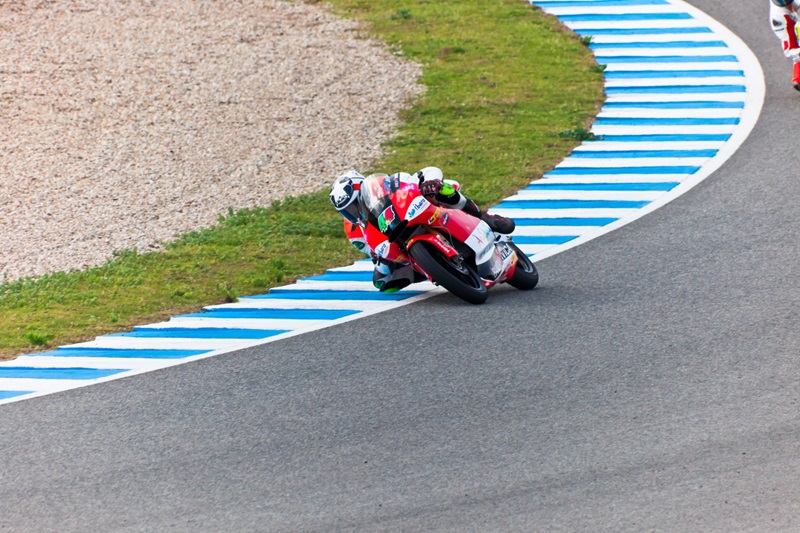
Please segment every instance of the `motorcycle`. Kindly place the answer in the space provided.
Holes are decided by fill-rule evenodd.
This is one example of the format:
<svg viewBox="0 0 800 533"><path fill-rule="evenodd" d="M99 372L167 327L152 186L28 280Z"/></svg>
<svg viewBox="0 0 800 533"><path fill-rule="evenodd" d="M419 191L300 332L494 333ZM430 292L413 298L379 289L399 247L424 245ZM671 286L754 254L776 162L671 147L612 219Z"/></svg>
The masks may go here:
<svg viewBox="0 0 800 533"><path fill-rule="evenodd" d="M392 262L410 265L434 283L443 287L456 296L470 303L481 304L488 298L488 288L503 282L522 290L531 290L538 284L539 276L535 265L513 242L510 236L494 233L485 221L458 210L436 205L420 193L418 181L407 174L372 174L361 184L360 207L368 222L365 232L365 240L379 257Z"/></svg>

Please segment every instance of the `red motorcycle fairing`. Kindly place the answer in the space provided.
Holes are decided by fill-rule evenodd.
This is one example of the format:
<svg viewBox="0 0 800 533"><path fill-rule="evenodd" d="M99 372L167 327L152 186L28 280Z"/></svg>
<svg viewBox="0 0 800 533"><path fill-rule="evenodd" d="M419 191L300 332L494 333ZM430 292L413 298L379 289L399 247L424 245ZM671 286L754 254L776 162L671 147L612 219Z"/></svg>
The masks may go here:
<svg viewBox="0 0 800 533"><path fill-rule="evenodd" d="M364 233L365 240L370 248L381 258L391 261L404 264L409 264L410 260L403 252L398 244L390 242L387 237L376 228L370 224L368 224ZM407 250L413 243L420 241L425 241L430 243L449 257L453 257L459 253L435 232L426 232L415 235L409 239L405 246Z"/></svg>
<svg viewBox="0 0 800 533"><path fill-rule="evenodd" d="M403 252L397 243L393 243L389 241L386 235L381 232L371 224L366 224L364 231L364 237L368 247L374 251L376 255L386 260L403 264L409 264L410 262L408 258Z"/></svg>
<svg viewBox="0 0 800 533"><path fill-rule="evenodd" d="M459 253L441 234L467 245L473 250L485 277L490 281L496 280L502 275L501 268L508 265L505 257L501 260L495 246L495 235L485 222L463 211L435 205L420 194L418 182L408 174L376 174L368 177L362 185L361 194L369 213L365 239L378 256L387 260L404 263L412 262L405 253L415 241L426 240L449 258ZM416 228L413 233L406 235L406 243L395 242L398 233L407 228Z"/></svg>
<svg viewBox="0 0 800 533"><path fill-rule="evenodd" d="M431 213L427 222L430 227L442 230L451 235L457 240L461 242L466 242L474 232L481 220L460 210L434 206L434 210Z"/></svg>
<svg viewBox="0 0 800 533"><path fill-rule="evenodd" d="M429 232L427 233L422 233L415 235L408 240L407 247L411 247L414 243L422 241L430 243L438 249L448 257L453 257L458 255L458 251L443 240L438 233Z"/></svg>
<svg viewBox="0 0 800 533"><path fill-rule="evenodd" d="M486 298L486 288L504 281L524 290L534 288L539 278L535 266L526 257L518 255L517 249L509 237L494 233L485 221L459 210L446 208L432 203L420 193L417 180L406 174L374 174L366 178L362 185L359 202L364 218L366 242L378 257L398 263L408 264L431 280L470 303L482 303ZM524 260L524 267L519 267L520 260Z"/></svg>
<svg viewBox="0 0 800 533"><path fill-rule="evenodd" d="M487 287L504 281L512 276L516 263L517 255L504 242L496 240L496 236L488 225L480 219L459 210L440 208L440 213L428 221L431 227L448 234L471 248L475 254L476 266Z"/></svg>

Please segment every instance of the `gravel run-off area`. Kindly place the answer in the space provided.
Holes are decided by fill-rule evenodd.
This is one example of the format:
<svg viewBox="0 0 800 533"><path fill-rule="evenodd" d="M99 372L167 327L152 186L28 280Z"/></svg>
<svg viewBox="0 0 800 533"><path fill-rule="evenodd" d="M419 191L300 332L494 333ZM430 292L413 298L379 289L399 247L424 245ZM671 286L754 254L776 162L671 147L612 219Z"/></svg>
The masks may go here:
<svg viewBox="0 0 800 533"><path fill-rule="evenodd" d="M272 0L126 0L0 1L0 281L102 264L116 251L135 247L141 252L154 250L177 234L212 225L229 209L265 206L284 196L319 190L349 168L365 170L381 155L381 143L396 132L398 112L424 89L417 82L422 69L367 36L357 23L333 16L323 4Z"/></svg>

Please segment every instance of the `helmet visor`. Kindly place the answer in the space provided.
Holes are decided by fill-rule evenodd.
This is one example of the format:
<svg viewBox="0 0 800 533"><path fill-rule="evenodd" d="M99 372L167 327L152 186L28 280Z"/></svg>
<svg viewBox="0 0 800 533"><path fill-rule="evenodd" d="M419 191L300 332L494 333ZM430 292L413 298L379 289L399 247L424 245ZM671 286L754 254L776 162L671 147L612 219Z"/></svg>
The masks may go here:
<svg viewBox="0 0 800 533"><path fill-rule="evenodd" d="M352 223L357 223L361 217L360 211L358 206L359 202L358 201L354 201L344 208L337 210L344 218Z"/></svg>

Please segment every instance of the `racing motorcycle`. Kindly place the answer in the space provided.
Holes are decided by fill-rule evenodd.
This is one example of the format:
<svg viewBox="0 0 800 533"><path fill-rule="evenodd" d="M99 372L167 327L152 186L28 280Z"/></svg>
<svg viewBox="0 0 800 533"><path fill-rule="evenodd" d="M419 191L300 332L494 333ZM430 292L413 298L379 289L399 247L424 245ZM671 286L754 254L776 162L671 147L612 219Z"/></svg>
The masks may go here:
<svg viewBox="0 0 800 533"><path fill-rule="evenodd" d="M502 282L522 290L531 290L538 284L539 274L533 262L515 245L510 237L493 232L486 222L457 209L449 209L433 203L421 194L417 179L405 174L372 174L361 184L360 207L368 222L365 232L366 241L379 257L397 263L408 264L436 284L469 303L478 304L485 302L490 287Z"/></svg>

